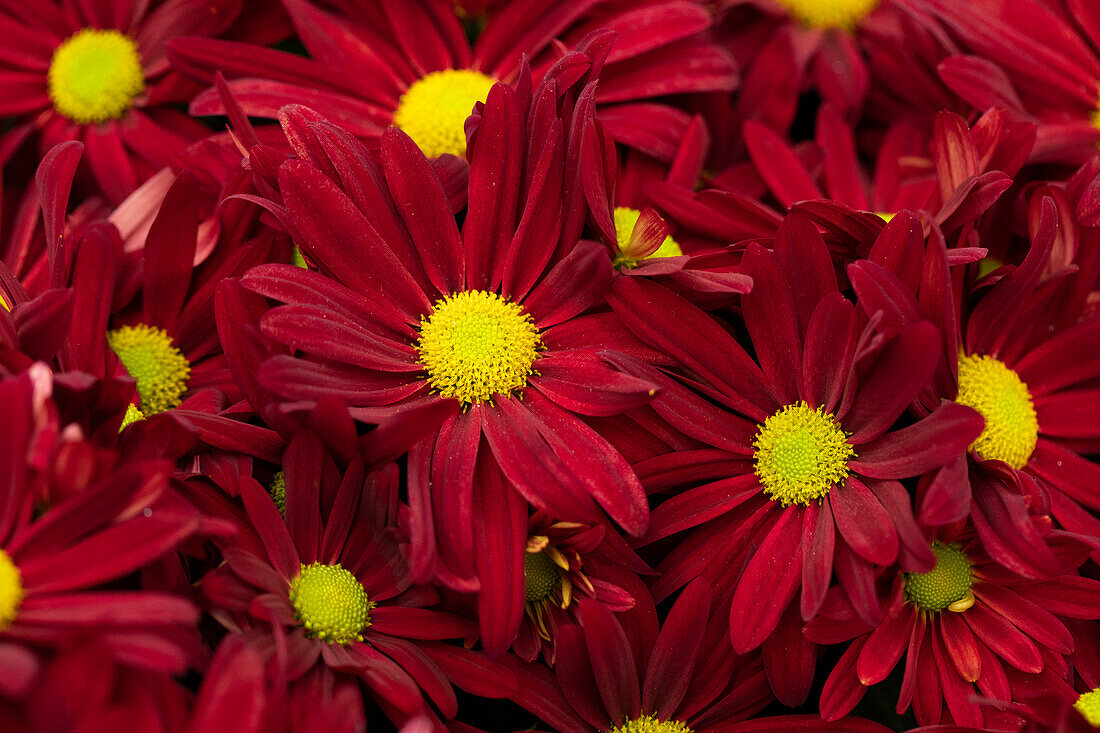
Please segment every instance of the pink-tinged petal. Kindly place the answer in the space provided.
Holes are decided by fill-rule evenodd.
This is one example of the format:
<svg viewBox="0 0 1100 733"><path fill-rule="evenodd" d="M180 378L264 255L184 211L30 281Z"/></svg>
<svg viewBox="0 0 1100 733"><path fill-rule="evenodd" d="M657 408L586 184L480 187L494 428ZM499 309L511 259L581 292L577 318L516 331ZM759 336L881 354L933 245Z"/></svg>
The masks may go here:
<svg viewBox="0 0 1100 733"><path fill-rule="evenodd" d="M418 353L410 344L395 340L372 323L334 313L331 308L305 305L286 305L268 311L260 321L263 334L296 350L319 356L327 361L391 373L396 372L411 373L424 371L424 365L417 363Z"/></svg>
<svg viewBox="0 0 1100 733"><path fill-rule="evenodd" d="M642 709L660 720L671 718L676 712L688 688L703 639L711 606L711 592L708 583L702 579L697 579L685 588L666 618L649 657L642 692Z"/></svg>
<svg viewBox="0 0 1100 733"><path fill-rule="evenodd" d="M523 302L523 306L540 329L549 328L580 314L603 299L612 278L612 267L605 246L595 241L580 240L568 255L557 263L532 289Z"/></svg>
<svg viewBox="0 0 1100 733"><path fill-rule="evenodd" d="M22 697L30 690L38 675L39 667L36 655L21 645L14 644L0 643L0 664L5 672L0 678L0 690L7 696L14 698Z"/></svg>
<svg viewBox="0 0 1100 733"><path fill-rule="evenodd" d="M832 577L833 561L835 546L835 526L829 501L809 504L804 512L802 532L805 538L802 572L802 590L800 608L803 620L809 621L817 614L824 602Z"/></svg>
<svg viewBox="0 0 1100 733"><path fill-rule="evenodd" d="M527 533L527 505L523 498L507 485L498 467L486 458L484 468L479 468L475 487L472 525L476 538L475 562L481 586L478 612L483 648L491 659L504 653L516 638L524 613L524 558Z"/></svg>
<svg viewBox="0 0 1100 733"><path fill-rule="evenodd" d="M1070 618L1085 619L1094 619L1100 617L1100 582L1089 578L1065 575L1039 583L1020 586L1020 590L1030 599L1053 614Z"/></svg>
<svg viewBox="0 0 1100 733"><path fill-rule="evenodd" d="M523 156L520 116L512 90L504 85L496 85L491 89L482 113L475 143L467 153L470 160L469 203L462 233L465 254L466 287L473 289L484 289L500 284L492 282L493 269L503 265L507 245L516 230L516 212L520 193L521 167ZM540 170L560 160L560 153L539 161ZM556 233L548 242L526 237L552 251L557 239ZM561 183L559 169L557 185Z"/></svg>
<svg viewBox="0 0 1100 733"><path fill-rule="evenodd" d="M1035 398L1034 404L1039 424L1039 430L1046 436L1057 438L1066 438L1093 439L1100 436L1100 390L1079 389L1054 394L1050 394Z"/></svg>
<svg viewBox="0 0 1100 733"><path fill-rule="evenodd" d="M801 394L808 404L821 406L831 414L837 409L851 370L859 334L854 307L842 294L835 292L825 296L820 300L810 316L804 339L804 355L802 369Z"/></svg>
<svg viewBox="0 0 1100 733"><path fill-rule="evenodd" d="M59 144L47 153L38 167L35 178L42 209L49 262L51 287L64 286L69 264L69 255L65 250L62 234L72 181L84 150L84 145L75 141Z"/></svg>
<svg viewBox="0 0 1100 733"><path fill-rule="evenodd" d="M883 622L868 636L856 663L858 678L863 685L870 686L882 681L890 674L901 658L908 645L912 631L913 613L911 608L901 603L893 607Z"/></svg>
<svg viewBox="0 0 1100 733"><path fill-rule="evenodd" d="M640 712L640 681L631 648L623 628L609 609L597 602L580 601L578 610L591 665L593 677L607 713L613 725L621 725L627 719L636 717Z"/></svg>
<svg viewBox="0 0 1100 733"><path fill-rule="evenodd" d="M967 448L980 434L984 426L984 420L974 409L945 400L935 412L911 426L896 430L858 448L858 456L848 464L857 473L875 478L902 478L920 475L936 468L951 464L966 452Z"/></svg>
<svg viewBox="0 0 1100 733"><path fill-rule="evenodd" d="M759 480L750 473L705 484L697 488L686 490L671 497L652 510L649 530L640 541L643 546L657 540L699 525L732 510L760 492Z"/></svg>
<svg viewBox="0 0 1100 733"><path fill-rule="evenodd" d="M458 712L458 705L453 688L447 678L434 662L415 645L402 639L374 633L373 625L368 637L370 645L393 660L416 681L419 686L428 696L446 718L453 718Z"/></svg>
<svg viewBox="0 0 1100 733"><path fill-rule="evenodd" d="M932 636L931 641L933 656L940 683L942 694L948 710L956 723L965 728L977 728L983 725L982 712L976 703L969 700L973 693L973 687L957 674L939 638Z"/></svg>
<svg viewBox="0 0 1100 733"><path fill-rule="evenodd" d="M555 672L561 693L575 712L599 730L607 725L609 717L599 693L600 688L594 676L590 657L584 633L580 627L574 624L568 624L559 629L556 641ZM619 634L623 635L620 627Z"/></svg>
<svg viewBox="0 0 1100 733"><path fill-rule="evenodd" d="M1092 379L1100 374L1100 318L1093 317L1064 330L1028 351L1012 368L1026 384L1033 398L1038 398L1077 383Z"/></svg>
<svg viewBox="0 0 1100 733"><path fill-rule="evenodd" d="M195 624L198 619L198 609L193 603L181 597L150 591L104 591L67 594L52 594L44 597L30 596L19 606L19 624L68 625L89 625Z"/></svg>
<svg viewBox="0 0 1100 733"><path fill-rule="evenodd" d="M951 612L944 612L939 614L939 620L943 644L959 676L968 682L976 682L981 674L981 653L978 642L968 625L961 615Z"/></svg>
<svg viewBox="0 0 1100 733"><path fill-rule="evenodd" d="M875 564L884 565L893 563L897 556L899 541L891 516L867 487L851 475L842 486L837 486L830 492L829 499L838 529L848 546L863 558Z"/></svg>
<svg viewBox="0 0 1100 733"><path fill-rule="evenodd" d="M809 641L802 633L803 624L798 610L794 604L789 604L774 632L765 639L761 647L765 672L771 689L779 701L789 707L797 707L806 702L813 681L818 653L816 645Z"/></svg>
<svg viewBox="0 0 1100 733"><path fill-rule="evenodd" d="M195 177L185 170L176 179L166 194L157 216L153 221L146 239L144 262L143 316L145 322L172 331L184 303L190 282L191 268L194 257L199 219L199 194Z"/></svg>
<svg viewBox="0 0 1100 733"><path fill-rule="evenodd" d="M1037 642L1060 654L1071 654L1074 649L1074 638L1064 624L1051 612L1029 599L1026 589L1021 593L1006 587L992 583L980 585L978 595L985 605L992 611L1003 617Z"/></svg>
<svg viewBox="0 0 1100 733"><path fill-rule="evenodd" d="M764 125L754 121L745 122L743 132L747 148L756 168L775 196L784 206L789 207L796 202L823 198L823 194L813 181L796 153L778 134Z"/></svg>
<svg viewBox="0 0 1100 733"><path fill-rule="evenodd" d="M802 351L800 341L801 329L797 319L792 285L778 266L775 256L758 244L752 243L743 257L743 267L754 279L754 290L742 297L742 312L761 368L779 404L790 405L797 401L802 362Z"/></svg>
<svg viewBox="0 0 1100 733"><path fill-rule="evenodd" d="M589 354L573 356L563 352L542 357L535 363L539 374L529 378L529 383L553 402L570 411L589 416L610 416L647 404L657 392L657 386L650 382L628 375L616 370Z"/></svg>
<svg viewBox="0 0 1100 733"><path fill-rule="evenodd" d="M417 323L420 315L430 311L430 302L385 242L381 240L365 216L329 178L313 167L297 161L288 161L279 168L280 189L292 219L310 256L339 281L352 290L388 293L409 323Z"/></svg>
<svg viewBox="0 0 1100 733"><path fill-rule="evenodd" d="M431 282L441 294L451 294L465 289L465 266L460 235L442 186L423 153L408 135L392 126L384 132L381 139L381 157L389 189L405 224L416 246L424 270Z"/></svg>
<svg viewBox="0 0 1100 733"><path fill-rule="evenodd" d="M968 125L962 118L951 112L944 111L935 116L932 152L940 184L941 198L946 201L952 194L966 179L980 174L979 155Z"/></svg>
<svg viewBox="0 0 1100 733"><path fill-rule="evenodd" d="M801 578L802 552L802 512L795 508L789 507L782 510L777 520L746 567L733 597L730 614L730 629L733 646L738 653L744 653L756 648L773 632L780 618L797 591Z"/></svg>
<svg viewBox="0 0 1100 733"><path fill-rule="evenodd" d="M1043 670L1043 660L1034 642L1008 621L987 609L982 602L978 602L965 612L964 618L979 639L1001 658L1021 671L1031 673L1037 673Z"/></svg>
<svg viewBox="0 0 1100 733"><path fill-rule="evenodd" d="M845 651L832 670L823 687L820 700L820 716L826 721L836 721L849 713L863 697L867 689L860 681L856 673L857 660L861 655L865 640L861 638L853 641Z"/></svg>
<svg viewBox="0 0 1100 733"><path fill-rule="evenodd" d="M897 419L932 375L940 353L940 335L931 323L923 322L903 331L883 347L869 378L860 388L850 409L839 417L845 430L852 432L848 440L860 450L859 445L879 438Z"/></svg>

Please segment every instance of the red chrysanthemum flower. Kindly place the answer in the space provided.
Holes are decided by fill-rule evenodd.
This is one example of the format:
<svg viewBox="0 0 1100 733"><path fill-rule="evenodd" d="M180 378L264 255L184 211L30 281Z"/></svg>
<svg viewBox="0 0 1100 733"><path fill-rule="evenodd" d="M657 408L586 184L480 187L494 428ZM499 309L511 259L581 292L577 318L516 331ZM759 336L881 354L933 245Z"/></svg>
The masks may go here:
<svg viewBox="0 0 1100 733"><path fill-rule="evenodd" d="M556 62L560 45L591 51L595 64L604 66L596 97L602 117L618 140L668 160L690 116L654 99L670 95L733 90L737 73L729 56L704 36L712 21L706 10L687 0L646 0L642 2L577 2L565 4L520 0L495 4L472 46L452 3L435 0L408 0L404 2L333 2L345 15L337 17L304 0L286 0L287 7L312 60L276 51L204 39L173 41L172 58L177 67L209 83L220 69L246 113L274 118L279 108L291 103L314 107L361 139L373 143L390 123L402 128L429 157L447 154L462 156L467 145L462 125L475 102L484 100L494 82L516 80L522 55L531 58L538 78ZM194 99L193 114L220 114L224 108L213 89ZM614 48L610 48L611 33L588 35L599 28L619 32Z"/></svg>
<svg viewBox="0 0 1100 733"><path fill-rule="evenodd" d="M789 704L800 704L809 690L816 653L799 635L799 614L791 602L801 589L801 618L813 618L835 573L844 591L869 620L882 614L873 592L875 566L901 561L908 567L931 562L923 538L913 518L908 493L896 479L921 475L954 460L981 431L981 419L972 410L948 403L924 420L902 429L890 429L932 375L939 336L930 323L914 323L887 341L873 337L875 319L867 320L837 290L834 270L821 236L806 218L791 214L780 228L773 253L753 244L742 263L756 285L741 299L745 325L756 355L755 362L726 330L709 316L656 285L634 278L619 278L609 299L617 315L645 341L669 353L688 370L682 380L719 403L718 408L636 361L632 373L658 382L665 390L651 406L674 427L710 447L658 456L635 467L651 492L705 480L702 485L682 492L655 508L647 543L696 526L695 530L659 564L655 592L660 599L700 574L731 595L730 628L735 650L746 652L763 644L765 665L778 698ZM745 538L740 543L723 540L731 535Z"/></svg>
<svg viewBox="0 0 1100 733"><path fill-rule="evenodd" d="M89 169L101 193L118 203L154 172L167 165L185 145L208 134L207 128L173 108L174 103L189 101L193 87L171 71L166 54L167 39L180 35L218 35L230 28L242 10L243 0L168 0L158 3L119 3L108 0L96 0L75 6L56 0L43 0L32 5L12 0L0 3L0 32L5 40L6 53L0 55L0 69L5 89L0 115L18 115L22 122L7 133L1 146L14 147L14 142L37 130L40 134L39 149L43 152L66 140L81 140L87 148ZM250 5L249 22L257 21L272 11ZM256 40L274 41L279 39L262 33Z"/></svg>
<svg viewBox="0 0 1100 733"><path fill-rule="evenodd" d="M1100 619L1100 582L1076 575L1062 575L1035 582L1006 570L990 557L971 526L944 531L930 544L937 563L927 573L899 572L889 588L889 607L884 621L872 630L853 613L849 604L838 596L828 598L820 616L806 626L806 636L823 645L855 638L835 667L822 691L822 716L834 720L850 711L869 687L885 679L905 654L904 672L897 707L899 714L911 705L920 724L932 725L945 721L980 728L984 725L982 706L971 698L975 686L988 700L1008 702L1025 694L1066 687L1066 656L1074 650L1074 638L1063 619ZM1073 536L1055 532L1048 539L1064 546L1063 558L1076 554L1078 565L1086 553L1072 550Z"/></svg>
<svg viewBox="0 0 1100 733"><path fill-rule="evenodd" d="M214 603L213 614L232 630L245 635L292 683L290 695L304 704L319 686L333 689L345 672L360 678L383 711L398 724L424 710L429 700L446 719L458 713L452 683L486 697L511 693L511 677L473 652L434 640L474 637L475 624L455 615L429 608L438 602L438 594L429 587L412 585L400 548L396 525L398 485L396 467L369 475L357 458L342 473L323 466L331 461L316 438L301 432L289 445L285 473L285 521L271 496L250 476L235 477L252 529L242 526L239 544L224 548L225 566L203 578L203 590Z"/></svg>

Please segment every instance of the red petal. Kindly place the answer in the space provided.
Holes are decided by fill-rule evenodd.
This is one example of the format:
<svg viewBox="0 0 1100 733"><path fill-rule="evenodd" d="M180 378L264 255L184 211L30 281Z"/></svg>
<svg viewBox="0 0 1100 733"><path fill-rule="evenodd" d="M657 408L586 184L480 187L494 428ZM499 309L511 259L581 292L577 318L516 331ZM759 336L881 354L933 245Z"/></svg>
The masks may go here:
<svg viewBox="0 0 1100 733"><path fill-rule="evenodd" d="M797 590L801 579L802 549L801 529L803 512L793 507L782 509L777 520L746 567L734 594L730 614L730 631L734 649L740 654L756 648L773 632L781 616Z"/></svg>

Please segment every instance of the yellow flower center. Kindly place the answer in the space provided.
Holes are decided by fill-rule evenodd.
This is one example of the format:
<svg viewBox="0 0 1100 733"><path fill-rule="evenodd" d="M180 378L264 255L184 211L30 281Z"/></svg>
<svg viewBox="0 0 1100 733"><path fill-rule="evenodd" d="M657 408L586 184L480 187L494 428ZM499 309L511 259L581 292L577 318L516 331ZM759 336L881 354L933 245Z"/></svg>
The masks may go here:
<svg viewBox="0 0 1100 733"><path fill-rule="evenodd" d="M877 7L879 0L777 0L779 4L788 10L791 16L806 26L825 29L836 28L851 30L865 17Z"/></svg>
<svg viewBox="0 0 1100 733"><path fill-rule="evenodd" d="M520 306L491 292L472 290L451 295L436 302L430 317L422 317L417 345L420 355L419 362L426 367L430 386L441 395L459 400L466 404L490 400L495 395L507 395L524 387L528 376L535 373L532 366L543 346L538 331L531 318Z"/></svg>
<svg viewBox="0 0 1100 733"><path fill-rule="evenodd" d="M973 582L970 564L965 554L955 546L937 542L932 543L932 549L936 559L936 566L928 573L903 573L905 594L907 599L916 606L927 611L939 611L946 609L957 612L965 611L973 605L974 597L971 588Z"/></svg>
<svg viewBox="0 0 1100 733"><path fill-rule="evenodd" d="M524 576L526 601L542 601L549 597L553 590L559 584L559 575L557 567L551 558L544 552L539 551L534 553L524 552Z"/></svg>
<svg viewBox="0 0 1100 733"><path fill-rule="evenodd" d="M285 488L285 472L281 470L276 473L268 490L281 515L285 516L286 489Z"/></svg>
<svg viewBox="0 0 1100 733"><path fill-rule="evenodd" d="M363 641L362 631L370 626L370 612L375 606L368 598L363 585L353 574L339 564L329 565L316 562L302 566L300 573L290 581L289 599L295 610L295 617L310 637L320 639L326 642L345 645L355 641Z"/></svg>
<svg viewBox="0 0 1100 733"><path fill-rule="evenodd" d="M1089 692L1083 693L1073 705L1077 710L1086 720L1090 724L1094 727L1100 727L1100 687Z"/></svg>
<svg viewBox="0 0 1100 733"><path fill-rule="evenodd" d="M827 495L832 486L843 481L849 475L848 462L856 455L844 432L836 423L834 417L822 408L811 409L804 401L784 407L765 421L755 440L755 472L768 496L786 506L794 503L806 505Z"/></svg>
<svg viewBox="0 0 1100 733"><path fill-rule="evenodd" d="M133 98L145 91L144 78L137 46L133 40L119 31L84 28L66 39L54 52L47 75L48 94L57 112L79 124L99 123L119 118L130 108Z"/></svg>
<svg viewBox="0 0 1100 733"><path fill-rule="evenodd" d="M628 720L622 725L610 729L607 733L693 733L692 729L682 722L672 720L660 721L651 715L644 715L638 718Z"/></svg>
<svg viewBox="0 0 1100 733"><path fill-rule="evenodd" d="M1017 374L995 358L988 356L960 356L958 364L958 403L972 407L985 418L985 428L969 449L984 459L1002 461L1019 470L1026 464L1036 446L1038 434L1038 422L1032 399L1027 387Z"/></svg>
<svg viewBox="0 0 1100 733"><path fill-rule="evenodd" d="M633 268L637 266L640 260L621 253L628 251L633 231L641 214L639 210L627 207L614 207L614 223L618 247L620 254L614 259L613 264L616 268L622 267ZM644 259L681 256L683 253L681 248L674 238L670 235L665 237L658 249Z"/></svg>
<svg viewBox="0 0 1100 733"><path fill-rule="evenodd" d="M190 374L190 366L183 354L172 345L171 337L162 329L144 324L112 330L107 335L107 342L128 372L136 381L141 401L141 410L146 415L162 412L178 406L185 391Z"/></svg>
<svg viewBox="0 0 1100 733"><path fill-rule="evenodd" d="M4 630L14 621L19 607L24 597L24 591L21 580L21 574L19 570L6 552L0 549L0 631Z"/></svg>
<svg viewBox="0 0 1100 733"><path fill-rule="evenodd" d="M464 156L466 149L465 122L477 101L484 102L495 80L487 75L469 69L449 69L430 73L412 84L401 98L394 114L394 123L412 139L429 158L445 154Z"/></svg>
<svg viewBox="0 0 1100 733"><path fill-rule="evenodd" d="M125 428L131 424L145 419L144 413L133 403L129 403L123 420L119 429L120 434Z"/></svg>

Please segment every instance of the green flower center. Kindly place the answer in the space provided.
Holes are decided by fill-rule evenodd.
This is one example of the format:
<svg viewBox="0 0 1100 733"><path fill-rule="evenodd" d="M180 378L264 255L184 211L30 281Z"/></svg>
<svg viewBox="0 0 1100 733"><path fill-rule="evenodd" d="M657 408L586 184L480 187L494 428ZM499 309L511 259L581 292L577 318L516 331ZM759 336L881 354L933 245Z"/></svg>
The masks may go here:
<svg viewBox="0 0 1100 733"><path fill-rule="evenodd" d="M1100 687L1089 692L1083 693L1073 705L1081 715L1086 719L1088 723L1095 727L1100 727Z"/></svg>
<svg viewBox="0 0 1100 733"><path fill-rule="evenodd" d="M495 80L487 75L468 69L448 69L430 73L412 84L401 98L394 114L394 123L414 141L427 157L435 157L444 154L465 155L466 145L465 122L477 101L484 102Z"/></svg>
<svg viewBox="0 0 1100 733"><path fill-rule="evenodd" d="M289 599L295 611L295 617L311 638L318 638L326 642L345 645L363 639L361 632L370 625L370 612L375 606L368 598L364 587L354 575L339 564L329 565L315 562L309 565L302 564L300 573L290 581Z"/></svg>
<svg viewBox="0 0 1100 733"><path fill-rule="evenodd" d="M19 570L6 552L0 549L0 632L9 627L16 617L18 609L24 597L24 591Z"/></svg>
<svg viewBox="0 0 1100 733"><path fill-rule="evenodd" d="M551 558L544 552L524 552L524 569L525 595L526 601L542 601L549 597L553 590L559 584L559 576L558 569Z"/></svg>
<svg viewBox="0 0 1100 733"><path fill-rule="evenodd" d="M530 317L516 304L505 300L495 293L473 290L452 295L435 302L431 317L422 317L420 327L421 336L417 344L420 356L419 362L426 367L430 386L441 395L459 400L466 404L490 400L495 395L507 395L523 388L534 371L532 366L542 345L538 330Z"/></svg>
<svg viewBox="0 0 1100 733"><path fill-rule="evenodd" d="M84 28L67 39L54 51L47 74L47 87L49 98L58 113L79 124L100 123L121 117L130 108L133 98L144 91L144 77L137 46L132 39L116 30L100 30Z"/></svg>
<svg viewBox="0 0 1100 733"><path fill-rule="evenodd" d="M854 29L859 22L877 7L879 0L777 0L794 18L804 25L815 28L838 28L848 30Z"/></svg>
<svg viewBox="0 0 1100 733"><path fill-rule="evenodd" d="M806 505L827 495L832 486L845 480L849 473L848 462L856 455L844 432L836 423L834 417L822 408L811 409L804 401L784 407L765 421L755 440L755 472L768 496L786 506L794 503Z"/></svg>
<svg viewBox="0 0 1100 733"><path fill-rule="evenodd" d="M610 729L607 733L693 733L691 728L681 722L672 720L660 721L651 715L644 715L638 718L628 720L622 725Z"/></svg>
<svg viewBox="0 0 1100 733"><path fill-rule="evenodd" d="M1017 469L1024 468L1036 446L1038 434L1037 417L1028 388L1015 372L992 356L960 356L958 364L958 377L959 387L956 402L969 406L978 411L986 421L983 431L970 447L973 452L987 460L1000 460Z"/></svg>
<svg viewBox="0 0 1100 733"><path fill-rule="evenodd" d="M974 597L971 590L973 581L970 564L965 554L955 546L936 542L931 545L936 559L936 566L928 573L903 573L905 594L908 600L925 611L940 611L946 609L958 612L964 611L974 604Z"/></svg>
<svg viewBox="0 0 1100 733"><path fill-rule="evenodd" d="M107 342L128 372L135 379L141 400L141 410L144 415L159 413L179 406L190 375L190 366L183 354L172 345L171 337L162 329L144 324L134 326L125 326L107 333Z"/></svg>

